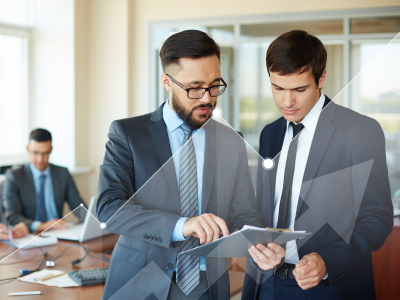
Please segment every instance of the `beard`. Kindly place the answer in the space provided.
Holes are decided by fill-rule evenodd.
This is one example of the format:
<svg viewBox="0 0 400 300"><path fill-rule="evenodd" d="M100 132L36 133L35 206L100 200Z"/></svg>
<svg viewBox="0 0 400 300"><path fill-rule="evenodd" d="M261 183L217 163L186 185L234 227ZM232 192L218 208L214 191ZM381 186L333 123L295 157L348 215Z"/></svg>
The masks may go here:
<svg viewBox="0 0 400 300"><path fill-rule="evenodd" d="M181 119L188 125L195 129L199 129L200 128L211 118L212 114L212 112L216 106L217 102L217 100L214 105L213 107L211 104L212 103L202 104L195 107L190 110L186 110L181 103L181 102L178 97L171 95L172 105L175 111L179 117ZM210 108L210 111L208 115L206 114L200 114L199 117L205 120L197 120L193 118L193 111L199 108Z"/></svg>

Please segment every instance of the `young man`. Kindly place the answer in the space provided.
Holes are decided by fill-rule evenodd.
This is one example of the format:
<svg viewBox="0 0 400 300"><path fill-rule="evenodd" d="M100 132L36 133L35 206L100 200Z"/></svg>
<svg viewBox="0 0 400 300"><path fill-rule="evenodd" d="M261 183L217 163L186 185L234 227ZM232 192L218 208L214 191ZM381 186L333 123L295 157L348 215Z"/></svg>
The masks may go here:
<svg viewBox="0 0 400 300"><path fill-rule="evenodd" d="M286 255L278 267L270 268L269 259L257 250L250 253L258 267L248 264L242 299L352 299L375 299L371 252L379 249L392 229L393 215L385 153L385 139L381 128L376 121L334 103L321 92L326 76L326 51L320 40L304 31L296 30L282 35L272 42L267 52L266 61L271 82L273 97L282 117L264 128L260 137L260 157L273 159L275 165L270 169L259 167L256 199L258 210L262 212L263 226L304 230L313 234L306 238L286 243Z"/></svg>
<svg viewBox="0 0 400 300"><path fill-rule="evenodd" d="M169 94L169 99L154 112L146 115L112 122L103 165L100 167L99 196L97 207L98 216L101 222L107 222L107 229L121 235L113 253L104 292L103 299L116 298L126 299L135 294L138 299L230 299L227 259L209 258L178 255L178 253L215 240L246 224L260 226L258 215L253 207L254 193L248 170L248 165L244 142L235 131L215 121L210 119L218 97L225 91L226 84L222 78L219 64L220 52L218 45L205 33L195 30L187 30L170 36L161 48L160 55L163 68L162 82Z"/></svg>
<svg viewBox="0 0 400 300"><path fill-rule="evenodd" d="M53 229L60 229L67 228L65 222L61 220L64 201L67 201L71 210L72 210L84 203L67 168L54 165L49 163L49 157L52 151L52 137L50 132L44 129L39 128L32 131L29 138L29 143L26 149L31 163L14 169L7 170L6 177L2 191L2 199L6 217L8 222L12 225L23 222L22 231L27 234L29 231L39 233L50 227ZM82 222L86 213L77 211L76 214Z"/></svg>

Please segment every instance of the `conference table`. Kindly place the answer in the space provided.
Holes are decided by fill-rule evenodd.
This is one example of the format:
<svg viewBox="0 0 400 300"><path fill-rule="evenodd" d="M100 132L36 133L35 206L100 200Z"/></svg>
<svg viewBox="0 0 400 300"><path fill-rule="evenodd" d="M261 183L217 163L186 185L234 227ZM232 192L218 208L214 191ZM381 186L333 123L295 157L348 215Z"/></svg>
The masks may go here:
<svg viewBox="0 0 400 300"><path fill-rule="evenodd" d="M22 282L18 280L7 281L9 282L0 281L0 299L39 299L43 300L52 299L101 299L103 292L104 284L82 287L73 287L65 288L53 287L40 284ZM19 269L35 270L38 267L42 259L42 251L38 248L16 250L16 248L0 243L0 257L15 252L0 263L0 279L15 277L19 275ZM81 269L102 268L110 266L107 261L99 260L88 256L81 262L73 267L71 261L84 257L85 251L82 247L70 247L65 254L55 261L55 265L53 269L67 272ZM119 236L114 234L104 236L104 237L81 243L83 245L87 245L88 249L100 253L114 248ZM59 255L68 245L78 245L79 243L70 241L61 240L55 245L41 247L44 251L52 253L55 256ZM24 291L41 291L42 295L19 296L17 297L8 296L8 293L15 292L21 292ZM109 259L111 255L104 254ZM19 262L16 264L9 264L14 262ZM29 260L30 261L22 262L22 261Z"/></svg>
<svg viewBox="0 0 400 300"><path fill-rule="evenodd" d="M395 299L400 294L400 284L398 284L400 276L400 218L394 218L394 224L393 231L388 237L383 247L378 251L372 253L377 300ZM101 299L103 293L104 285L98 285L82 287L59 288L13 280L6 282L0 281L0 299L5 299L10 298L7 293L25 291L41 291L43 295L29 296L21 296L16 299L39 299L43 300L52 299ZM41 260L40 249L35 248L31 249L19 250L0 263L0 279L14 277L19 275L19 269L25 269L32 270L37 268ZM109 266L108 262L87 257L73 268L70 261L81 258L85 252L81 247L72 247L67 250L63 256L56 260L54 269L61 270L66 272L80 269L103 268ZM242 291L245 269L246 257L230 259L230 285L231 297ZM87 245L88 249L100 253L114 248L119 236L114 234L113 234L82 243L83 245ZM80 243L62 240L59 240L57 245L43 247L44 251L50 252L55 256L61 253L67 246ZM16 248L0 243L0 258L16 250ZM16 264L9 264L15 262L20 262L28 259L31 260ZM106 257L110 258L109 253Z"/></svg>

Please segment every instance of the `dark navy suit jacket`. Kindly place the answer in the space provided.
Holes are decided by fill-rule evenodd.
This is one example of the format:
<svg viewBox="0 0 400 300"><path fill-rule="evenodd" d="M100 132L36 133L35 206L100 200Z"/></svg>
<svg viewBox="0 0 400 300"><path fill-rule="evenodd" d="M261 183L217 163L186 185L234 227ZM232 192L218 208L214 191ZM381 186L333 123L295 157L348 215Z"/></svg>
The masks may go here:
<svg viewBox="0 0 400 300"><path fill-rule="evenodd" d="M385 152L385 139L381 127L375 120L333 103L326 97L323 110L319 118L305 169L295 220L295 230L305 230L312 233L312 237L296 241L300 260L304 255L314 252L318 253L325 262L329 278L320 282L318 286L307 290L309 299L376 299L375 292L371 252L377 250L383 245L393 226L393 208L391 200ZM260 155L264 158L275 158L275 167L268 171L259 167L258 171L256 204L258 211L262 213L263 226L273 227L274 198L277 166L284 139L287 121L282 117L264 128L260 137ZM242 299L255 299L256 281L260 279L260 275L252 263L248 263Z"/></svg>

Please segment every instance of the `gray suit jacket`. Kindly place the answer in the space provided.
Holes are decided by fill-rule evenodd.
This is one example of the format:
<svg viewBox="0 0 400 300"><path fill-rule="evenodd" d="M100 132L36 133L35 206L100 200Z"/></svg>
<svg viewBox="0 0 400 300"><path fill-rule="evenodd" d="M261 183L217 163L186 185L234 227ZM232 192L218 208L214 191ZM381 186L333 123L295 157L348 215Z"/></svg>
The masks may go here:
<svg viewBox="0 0 400 300"><path fill-rule="evenodd" d="M103 299L127 299L134 294L136 299L166 299L170 288L173 269L177 259L177 243L172 243L172 233L180 215L179 192L166 125L163 119L161 106L154 113L113 122L109 132L104 162L100 169L97 211L100 222L107 222L107 229L121 235L113 253L104 292ZM261 225L258 214L253 207L255 194L248 171L247 155L244 142L235 131L211 119L204 127L206 135L205 156L203 179L202 213L212 213L224 219L232 232L246 224L257 226ZM206 258L207 274L212 299L230 299L230 294L227 259Z"/></svg>
<svg viewBox="0 0 400 300"><path fill-rule="evenodd" d="M5 211L5 215L10 225L14 225L20 222L24 222L29 228L34 220L36 209L36 193L32 173L29 164L17 168L7 170L6 175L6 179L3 184L2 191L2 203ZM54 198L59 218L62 218L62 213L64 201L67 201L71 210L79 206L83 201L80 196L75 184L67 168L62 167L50 164L50 170L53 184ZM82 222L84 219L85 213L78 209L75 213Z"/></svg>
<svg viewBox="0 0 400 300"><path fill-rule="evenodd" d="M314 135L303 178L294 226L294 230L305 230L313 235L296 241L300 260L305 255L314 252L318 253L325 262L328 278L322 281L316 286L306 291L309 299L343 299L356 300L375 299L375 291L371 252L377 250L383 245L393 226L393 212L385 153L385 140L383 132L377 121L331 102L326 96L326 108L321 112ZM257 206L262 215L263 225L269 227L273 225L274 201L277 167L267 171L259 166L257 186ZM282 148L286 126L286 120L281 118L263 128L260 139L260 155L264 158L276 156L276 162L279 162L279 153ZM248 263L242 299L257 299L257 291L261 295L268 285L265 280L272 275L266 273L261 277L253 265Z"/></svg>

